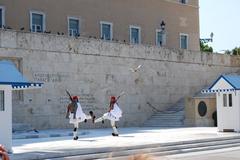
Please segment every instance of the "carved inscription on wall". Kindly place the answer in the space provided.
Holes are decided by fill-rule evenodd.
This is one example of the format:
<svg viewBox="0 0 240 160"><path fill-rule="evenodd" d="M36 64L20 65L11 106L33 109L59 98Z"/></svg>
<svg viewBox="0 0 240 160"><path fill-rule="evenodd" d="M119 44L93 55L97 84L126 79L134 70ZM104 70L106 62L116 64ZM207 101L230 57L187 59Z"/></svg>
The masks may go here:
<svg viewBox="0 0 240 160"><path fill-rule="evenodd" d="M95 110L99 107L96 106L96 101L94 96L92 95L94 94L82 94L81 96L80 94L80 99L82 107L88 110Z"/></svg>
<svg viewBox="0 0 240 160"><path fill-rule="evenodd" d="M81 98L79 100L81 105L84 110L89 110L87 111L94 110L92 111L101 110L101 106L98 106L97 102L96 104L96 100L94 96L92 95L94 94L83 94L79 95L76 95ZM59 100L59 102L60 104L65 106L69 104L70 102L69 97L65 96L64 97L60 97Z"/></svg>
<svg viewBox="0 0 240 160"><path fill-rule="evenodd" d="M33 75L34 81L43 82L49 82L56 83L64 81L68 78L68 75L63 73L52 73L36 72L38 73L33 73Z"/></svg>
<svg viewBox="0 0 240 160"><path fill-rule="evenodd" d="M59 99L59 103L62 105L66 105L70 103L71 102L69 98L70 97L60 97Z"/></svg>
<svg viewBox="0 0 240 160"><path fill-rule="evenodd" d="M167 77L167 72L163 71L158 72L160 71L158 71L156 72L159 77Z"/></svg>

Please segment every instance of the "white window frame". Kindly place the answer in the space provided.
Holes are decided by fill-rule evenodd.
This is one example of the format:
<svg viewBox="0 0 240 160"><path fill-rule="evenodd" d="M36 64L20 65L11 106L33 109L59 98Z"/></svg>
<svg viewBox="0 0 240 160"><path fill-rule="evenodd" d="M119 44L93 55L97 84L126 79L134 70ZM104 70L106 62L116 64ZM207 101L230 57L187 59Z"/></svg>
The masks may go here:
<svg viewBox="0 0 240 160"><path fill-rule="evenodd" d="M224 93L223 96L223 107L228 107L228 94Z"/></svg>
<svg viewBox="0 0 240 160"><path fill-rule="evenodd" d="M164 31L161 29L156 29L156 33L155 44L158 46L162 46L166 45L166 35L165 31ZM159 44L158 43L158 34L159 32L163 32L163 40L161 45Z"/></svg>
<svg viewBox="0 0 240 160"><path fill-rule="evenodd" d="M189 35L185 33L180 33L179 38L179 42L180 40L179 44L180 44L180 49L182 49L184 48L181 48L182 44L181 40L181 36L186 36L187 38L187 48L186 49L190 48L189 47Z"/></svg>
<svg viewBox="0 0 240 160"><path fill-rule="evenodd" d="M4 6L0 6L0 8L2 11L2 29L4 25L5 27L5 7ZM0 28L1 28L1 27L0 26Z"/></svg>
<svg viewBox="0 0 240 160"><path fill-rule="evenodd" d="M131 36L129 38L129 42L132 44L141 44L141 27L139 26L134 25L130 25L129 28L129 34L130 32L129 36ZM133 43L131 37L132 39L132 34L131 29L138 29L139 31L139 36L138 34L139 38L139 43Z"/></svg>
<svg viewBox="0 0 240 160"><path fill-rule="evenodd" d="M233 107L233 93L225 93L223 94L223 107ZM231 95L231 106L230 106L230 95ZM224 97L227 99L224 99ZM225 104L224 104L225 101ZM225 96L224 95L225 95Z"/></svg>
<svg viewBox="0 0 240 160"><path fill-rule="evenodd" d="M104 40L106 40L103 36L102 27L103 24L110 25L110 41L112 41L113 37L113 23L111 22L104 21L100 21L100 36L102 39L102 36Z"/></svg>
<svg viewBox="0 0 240 160"><path fill-rule="evenodd" d="M188 4L188 0L184 0L187 2L183 3L181 1L183 0L179 0L179 3L184 4Z"/></svg>
<svg viewBox="0 0 240 160"><path fill-rule="evenodd" d="M78 20L79 24L78 28L79 32L80 35L80 27L81 25L80 18L75 17L71 16L69 16L67 17L68 21L68 34L70 37L70 31L69 33L70 27L70 19L74 20ZM73 36L73 35L72 34L72 36Z"/></svg>
<svg viewBox="0 0 240 160"><path fill-rule="evenodd" d="M32 29L33 31L32 26L32 14L39 14L43 16L43 25L42 32L46 31L46 14L44 12L38 11L32 11L31 9L30 14L30 26L31 32L33 32Z"/></svg>

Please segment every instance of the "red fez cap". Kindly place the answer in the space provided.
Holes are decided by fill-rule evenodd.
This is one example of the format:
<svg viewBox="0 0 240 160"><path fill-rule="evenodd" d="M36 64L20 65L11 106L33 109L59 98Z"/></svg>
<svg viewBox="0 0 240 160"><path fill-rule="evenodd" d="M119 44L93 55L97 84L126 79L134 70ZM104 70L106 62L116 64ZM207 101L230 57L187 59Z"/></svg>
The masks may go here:
<svg viewBox="0 0 240 160"><path fill-rule="evenodd" d="M74 100L78 100L78 96L73 96L72 99Z"/></svg>
<svg viewBox="0 0 240 160"><path fill-rule="evenodd" d="M111 101L115 101L116 100L115 96L112 96L111 99Z"/></svg>

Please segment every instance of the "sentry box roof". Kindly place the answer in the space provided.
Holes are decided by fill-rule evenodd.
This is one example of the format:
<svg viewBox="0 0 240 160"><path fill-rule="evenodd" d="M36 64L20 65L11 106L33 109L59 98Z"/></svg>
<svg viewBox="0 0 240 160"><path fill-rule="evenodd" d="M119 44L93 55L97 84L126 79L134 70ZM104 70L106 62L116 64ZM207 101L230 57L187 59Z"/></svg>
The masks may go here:
<svg viewBox="0 0 240 160"><path fill-rule="evenodd" d="M232 74L228 74L230 75L221 75L209 88L205 89L202 90L202 93L208 93L225 92L229 92L237 90L240 90L240 75Z"/></svg>
<svg viewBox="0 0 240 160"><path fill-rule="evenodd" d="M15 66L13 62L5 60L1 60L0 63L0 85L11 85L13 90L23 90L28 89L41 88L43 84L44 83L41 83L29 82L18 70Z"/></svg>

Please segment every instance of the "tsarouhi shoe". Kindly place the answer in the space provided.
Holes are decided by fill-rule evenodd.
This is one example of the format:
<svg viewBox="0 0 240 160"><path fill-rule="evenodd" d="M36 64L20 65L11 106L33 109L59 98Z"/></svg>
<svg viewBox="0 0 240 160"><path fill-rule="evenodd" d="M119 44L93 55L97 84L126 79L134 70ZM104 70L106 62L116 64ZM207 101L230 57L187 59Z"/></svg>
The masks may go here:
<svg viewBox="0 0 240 160"><path fill-rule="evenodd" d="M93 111L90 111L89 113L92 118L94 116Z"/></svg>
<svg viewBox="0 0 240 160"><path fill-rule="evenodd" d="M78 140L78 136L77 136L72 139L74 140Z"/></svg>
<svg viewBox="0 0 240 160"><path fill-rule="evenodd" d="M112 133L112 136L118 136L118 134Z"/></svg>
<svg viewBox="0 0 240 160"><path fill-rule="evenodd" d="M87 119L85 119L84 121L86 124L87 120Z"/></svg>

